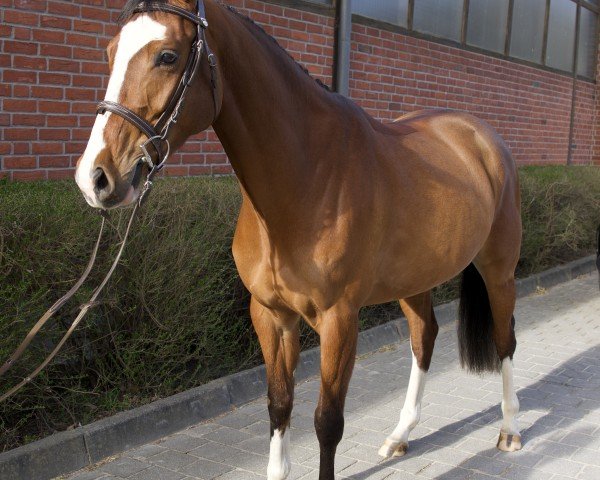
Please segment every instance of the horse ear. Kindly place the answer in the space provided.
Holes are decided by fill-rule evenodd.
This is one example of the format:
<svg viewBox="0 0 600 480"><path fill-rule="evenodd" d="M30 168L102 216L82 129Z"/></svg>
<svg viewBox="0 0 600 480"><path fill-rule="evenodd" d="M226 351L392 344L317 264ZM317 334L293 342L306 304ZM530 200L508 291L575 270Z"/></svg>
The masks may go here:
<svg viewBox="0 0 600 480"><path fill-rule="evenodd" d="M172 3L173 5L178 6L187 10L190 10L195 11L196 9L197 1L195 0L173 0Z"/></svg>
<svg viewBox="0 0 600 480"><path fill-rule="evenodd" d="M114 39L109 42L109 43L106 49L107 57L108 57L109 71L112 72L116 49L118 42L117 43Z"/></svg>

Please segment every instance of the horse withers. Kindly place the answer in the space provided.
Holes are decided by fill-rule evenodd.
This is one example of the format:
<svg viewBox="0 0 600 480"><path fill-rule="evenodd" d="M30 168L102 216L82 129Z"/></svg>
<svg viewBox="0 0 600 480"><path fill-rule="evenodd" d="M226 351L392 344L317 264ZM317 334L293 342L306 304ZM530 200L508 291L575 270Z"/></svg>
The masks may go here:
<svg viewBox="0 0 600 480"><path fill-rule="evenodd" d="M406 453L410 433L419 420L421 400L438 329L432 305L431 289L463 272L459 321L460 354L463 365L476 372L500 370L503 378L502 425L497 447L508 452L521 447L517 416L519 405L513 382L515 275L521 240L520 199L516 167L505 144L489 125L467 114L449 111L414 112L388 125L378 122L347 98L331 92L312 78L256 24L216 1L129 1L124 12L124 26L107 47L111 72L105 100L77 169L76 180L90 205L101 208L123 206L136 201L153 173L171 149L181 146L188 136L213 126L238 177L243 199L233 245L234 258L241 277L251 294L251 317L263 351L267 371L271 442L267 474L270 480L286 479L290 471L289 446L295 370L299 353L299 322L302 317L321 337L321 389L314 419L320 447L320 480L333 480L335 451L344 431L344 403L356 355L359 309L363 306L398 299L409 323L413 361L408 390L397 426L378 452L385 457Z"/></svg>

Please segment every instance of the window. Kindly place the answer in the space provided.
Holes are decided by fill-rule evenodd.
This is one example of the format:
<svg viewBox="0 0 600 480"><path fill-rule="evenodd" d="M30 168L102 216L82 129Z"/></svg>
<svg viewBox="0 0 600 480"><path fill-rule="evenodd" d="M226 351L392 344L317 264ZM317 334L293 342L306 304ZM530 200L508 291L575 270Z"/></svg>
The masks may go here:
<svg viewBox="0 0 600 480"><path fill-rule="evenodd" d="M352 0L352 11L363 16L406 27L408 14L408 0Z"/></svg>
<svg viewBox="0 0 600 480"><path fill-rule="evenodd" d="M352 0L353 13L406 28L413 32L423 33L427 37L436 37L451 40L465 46L471 46L490 52L572 74L574 65L574 54L577 53L577 74L590 79L595 79L600 28L598 21L600 13L600 0ZM310 0L333 4L336 0ZM575 30L579 24L579 37Z"/></svg>
<svg viewBox="0 0 600 480"><path fill-rule="evenodd" d="M472 0L469 5L467 33L467 43L484 49L502 53L504 52L509 0Z"/></svg>
<svg viewBox="0 0 600 480"><path fill-rule="evenodd" d="M544 29L546 0L514 0L513 15L513 20L511 32L510 55L517 58L534 62L541 63Z"/></svg>
<svg viewBox="0 0 600 480"><path fill-rule="evenodd" d="M413 24L414 30L457 41L461 41L461 33L463 10L463 0L417 0L414 5Z"/></svg>
<svg viewBox="0 0 600 480"><path fill-rule="evenodd" d="M597 15L589 10L581 7L580 18L579 43L578 46L577 73L589 78L595 78L595 73L596 63L595 59L596 55L596 47L598 43L597 22Z"/></svg>
<svg viewBox="0 0 600 480"><path fill-rule="evenodd" d="M569 71L573 71L573 62L575 35L576 15L577 5L570 0L551 0L547 42L546 61L546 65L562 70Z"/></svg>

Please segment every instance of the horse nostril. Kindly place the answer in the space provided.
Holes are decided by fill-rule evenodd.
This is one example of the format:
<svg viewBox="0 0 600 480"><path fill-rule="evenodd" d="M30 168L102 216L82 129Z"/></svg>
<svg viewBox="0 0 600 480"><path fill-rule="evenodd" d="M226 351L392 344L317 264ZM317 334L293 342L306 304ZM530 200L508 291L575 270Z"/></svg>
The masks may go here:
<svg viewBox="0 0 600 480"><path fill-rule="evenodd" d="M109 195L110 183L106 174L104 170L100 167L97 167L92 176L93 183L94 185L94 189L96 193L99 197Z"/></svg>

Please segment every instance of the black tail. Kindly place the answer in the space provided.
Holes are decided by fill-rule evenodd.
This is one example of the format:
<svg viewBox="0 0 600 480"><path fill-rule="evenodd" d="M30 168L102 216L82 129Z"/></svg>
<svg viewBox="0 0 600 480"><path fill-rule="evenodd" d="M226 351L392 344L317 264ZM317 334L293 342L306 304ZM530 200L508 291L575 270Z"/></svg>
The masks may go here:
<svg viewBox="0 0 600 480"><path fill-rule="evenodd" d="M488 295L484 281L474 265L471 264L463 271L460 292L458 335L461 365L471 371L478 373L482 373L486 371L500 371L500 362L493 339L493 319Z"/></svg>

